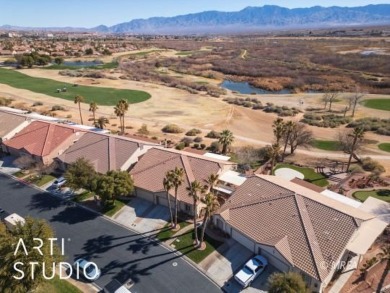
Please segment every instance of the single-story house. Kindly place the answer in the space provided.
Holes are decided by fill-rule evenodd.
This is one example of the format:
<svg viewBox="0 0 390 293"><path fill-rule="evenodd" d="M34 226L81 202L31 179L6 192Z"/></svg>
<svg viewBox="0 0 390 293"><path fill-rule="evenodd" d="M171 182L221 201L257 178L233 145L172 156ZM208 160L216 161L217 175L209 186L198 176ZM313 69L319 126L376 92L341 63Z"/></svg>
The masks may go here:
<svg viewBox="0 0 390 293"><path fill-rule="evenodd" d="M387 223L370 213L325 196L308 188L275 176L263 175L254 175L246 180L233 194L229 199L216 213L213 217L214 225L240 243L255 253L265 256L272 265L283 272L292 271L300 273L311 290L315 292L322 292L333 276L336 270L343 267L344 262L352 260L358 263L361 255L365 254L375 240L385 229Z"/></svg>
<svg viewBox="0 0 390 293"><path fill-rule="evenodd" d="M147 143L140 141L112 135L92 132L87 132L76 142L64 152L56 159L60 162L60 167L65 170L66 165L73 163L79 158L84 158L90 161L94 166L96 171L103 174L111 170L119 170L126 171L134 164L138 161L139 157L156 144Z"/></svg>
<svg viewBox="0 0 390 293"><path fill-rule="evenodd" d="M160 205L168 206L167 196L163 186L163 180L167 172L176 168L182 168L184 172L183 184L178 188L179 211L192 215L193 213L193 200L188 194L187 188L192 181L197 180L206 185L205 181L210 174L221 174L225 172L236 168L236 164L231 162L218 160L200 155L160 147L156 147L151 149L144 155L130 172L134 181L135 189L135 194L139 197ZM174 202L174 190L170 191L172 206ZM197 211L198 217L201 213L202 205L200 204Z"/></svg>
<svg viewBox="0 0 390 293"><path fill-rule="evenodd" d="M31 120L24 116L13 113L6 112L4 111L0 111L0 126L1 124L0 133L0 143L1 143L9 139L15 135L16 133L20 131L25 127L31 122ZM5 146L4 148L2 144L3 151L5 151Z"/></svg>
<svg viewBox="0 0 390 293"><path fill-rule="evenodd" d="M45 165L50 165L53 161L54 158L60 155L80 137L85 133L75 129L61 124L38 121L34 121L17 133L11 138L2 143L5 147L5 151L15 156L22 156L24 155L29 156L34 159L38 163L42 163Z"/></svg>

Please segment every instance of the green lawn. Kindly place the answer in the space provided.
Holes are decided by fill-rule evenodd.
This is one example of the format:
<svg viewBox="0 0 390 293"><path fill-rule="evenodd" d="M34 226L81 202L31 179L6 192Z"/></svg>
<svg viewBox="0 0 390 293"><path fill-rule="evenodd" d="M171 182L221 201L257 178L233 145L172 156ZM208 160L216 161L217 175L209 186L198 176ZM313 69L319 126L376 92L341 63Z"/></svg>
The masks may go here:
<svg viewBox="0 0 390 293"><path fill-rule="evenodd" d="M36 185L40 187L56 179L54 176L48 175L36 176L38 175L33 175L29 177L28 176L27 181Z"/></svg>
<svg viewBox="0 0 390 293"><path fill-rule="evenodd" d="M370 99L368 100L364 100L362 103L365 107L382 110L390 111L390 99Z"/></svg>
<svg viewBox="0 0 390 293"><path fill-rule="evenodd" d="M187 56L191 55L195 53L195 51L182 51L177 53L174 55L181 56Z"/></svg>
<svg viewBox="0 0 390 293"><path fill-rule="evenodd" d="M13 174L12 175L18 178L21 178L27 175L28 174L23 172L23 171L19 171Z"/></svg>
<svg viewBox="0 0 390 293"><path fill-rule="evenodd" d="M119 211L124 206L130 201L130 199L128 200L115 200L115 205L108 207L103 208L103 209L101 212L105 215L111 217Z"/></svg>
<svg viewBox="0 0 390 293"><path fill-rule="evenodd" d="M41 68L44 69L63 70L67 69L71 70L75 70L83 68L94 69L113 69L118 67L118 63L116 62L112 62L108 63L100 64L88 66L78 66L62 65L64 64L59 65L55 64L45 67Z"/></svg>
<svg viewBox="0 0 390 293"><path fill-rule="evenodd" d="M71 84L43 78L30 77L15 70L0 68L0 74L1 78L0 83L6 84L13 87L27 90L73 101L76 95L82 95L85 99L85 104L94 101L99 105L114 105L121 99L127 99L129 103L137 103L145 101L151 97L149 93L141 91L98 87L88 86L80 86L75 87ZM65 86L68 91L59 93L55 90L64 88Z"/></svg>
<svg viewBox="0 0 390 293"><path fill-rule="evenodd" d="M156 238L160 240L161 241L165 241L171 239L174 234L178 232L179 231L173 231L170 227L169 229L170 223L167 223L164 228L163 227L157 235ZM191 224L187 222L179 222L180 228L182 229Z"/></svg>
<svg viewBox="0 0 390 293"><path fill-rule="evenodd" d="M52 279L53 280L48 280L38 286L38 288L33 292L38 293L82 293L82 291L77 288L66 280L60 280L57 276Z"/></svg>
<svg viewBox="0 0 390 293"><path fill-rule="evenodd" d="M390 203L390 190L379 190L375 191L358 191L353 194L353 198L354 197L360 201L364 202L367 198L371 196L376 198Z"/></svg>
<svg viewBox="0 0 390 293"><path fill-rule="evenodd" d="M379 144L378 147L379 149L387 152L390 152L390 143L381 143L383 144Z"/></svg>
<svg viewBox="0 0 390 293"><path fill-rule="evenodd" d="M293 165L287 164L278 164L274 170L274 171L280 168L289 168L297 171L302 173L304 176L304 180L321 187L325 187L325 186L329 185L329 183L323 175L315 172L314 169L310 168L298 167Z"/></svg>
<svg viewBox="0 0 390 293"><path fill-rule="evenodd" d="M196 263L200 262L215 250L224 243L215 240L205 235L206 249L204 250L199 250L195 248L193 244L194 240L193 229L183 235L178 237L178 241L174 241L175 249L179 251L183 254L190 258L190 259Z"/></svg>
<svg viewBox="0 0 390 293"><path fill-rule="evenodd" d="M86 200L92 197L93 195L93 193L89 191L85 191L81 193L74 198L73 201L77 202L81 202Z"/></svg>
<svg viewBox="0 0 390 293"><path fill-rule="evenodd" d="M315 140L311 143L313 147L318 149L332 151L336 151L340 150L340 144L338 141L334 141L330 140L329 141L325 140Z"/></svg>

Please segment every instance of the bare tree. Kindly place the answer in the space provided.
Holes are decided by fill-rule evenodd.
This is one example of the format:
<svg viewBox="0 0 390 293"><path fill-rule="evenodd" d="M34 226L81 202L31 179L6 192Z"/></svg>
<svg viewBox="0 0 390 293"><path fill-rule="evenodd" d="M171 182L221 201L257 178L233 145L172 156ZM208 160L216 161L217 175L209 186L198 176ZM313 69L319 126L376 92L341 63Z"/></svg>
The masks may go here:
<svg viewBox="0 0 390 293"><path fill-rule="evenodd" d="M361 99L366 95L360 91L357 87L355 93L351 96L349 98L349 104L352 109L352 113L351 117L353 117L355 116L355 112L358 104Z"/></svg>
<svg viewBox="0 0 390 293"><path fill-rule="evenodd" d="M364 133L364 129L360 127L357 127L357 128L343 132L339 134L339 139L340 145L341 145L344 152L350 155L349 158L347 166L348 171L353 157L357 160L360 161L356 154L356 151L360 149L363 144Z"/></svg>
<svg viewBox="0 0 390 293"><path fill-rule="evenodd" d="M309 147L313 139L313 133L309 130L305 124L301 123L296 123L293 128L290 135L288 143L290 147L290 151L292 155L299 146L307 148L308 147Z"/></svg>

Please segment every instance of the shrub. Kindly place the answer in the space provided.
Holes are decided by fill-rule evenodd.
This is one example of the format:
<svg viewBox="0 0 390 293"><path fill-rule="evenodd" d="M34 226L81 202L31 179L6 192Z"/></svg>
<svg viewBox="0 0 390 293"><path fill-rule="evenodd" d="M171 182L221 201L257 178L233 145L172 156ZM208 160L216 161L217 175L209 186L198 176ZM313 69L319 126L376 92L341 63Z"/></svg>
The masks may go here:
<svg viewBox="0 0 390 293"><path fill-rule="evenodd" d="M207 138L218 139L220 138L220 133L216 131L213 130L209 132L206 136Z"/></svg>
<svg viewBox="0 0 390 293"><path fill-rule="evenodd" d="M58 105L54 105L54 107L53 105L51 111L65 111L66 109L62 106Z"/></svg>
<svg viewBox="0 0 390 293"><path fill-rule="evenodd" d="M377 161L369 157L367 157L362 159L362 168L366 171L372 172L375 173L381 173L385 172L385 168Z"/></svg>
<svg viewBox="0 0 390 293"><path fill-rule="evenodd" d="M166 133L181 133L185 131L177 125L175 124L169 124L167 125L166 126L162 128L162 131Z"/></svg>
<svg viewBox="0 0 390 293"><path fill-rule="evenodd" d="M71 116L73 115L69 114L65 117L69 119L73 117Z"/></svg>
<svg viewBox="0 0 390 293"><path fill-rule="evenodd" d="M321 115L313 113L306 113L301 121L301 122L314 126L328 128L334 128L351 122L352 119L349 117L345 117L333 114Z"/></svg>
<svg viewBox="0 0 390 293"><path fill-rule="evenodd" d="M200 147L202 150L206 148L206 144L202 143L201 145L200 143Z"/></svg>
<svg viewBox="0 0 390 293"><path fill-rule="evenodd" d="M181 142L178 144L177 144L175 148L178 150L183 150L185 147L185 143Z"/></svg>
<svg viewBox="0 0 390 293"><path fill-rule="evenodd" d="M220 148L221 150L221 144L219 142L215 141L214 143L213 141L209 147L209 151L216 153L219 152Z"/></svg>
<svg viewBox="0 0 390 293"><path fill-rule="evenodd" d="M196 128L190 130L184 135L189 136L195 136L201 133L201 130L197 129L194 129Z"/></svg>
<svg viewBox="0 0 390 293"><path fill-rule="evenodd" d="M137 133L143 135L149 135L150 132L149 131L147 128L147 126L148 125L144 124L138 129Z"/></svg>
<svg viewBox="0 0 390 293"><path fill-rule="evenodd" d="M34 107L37 106L42 106L43 104L44 103L37 101L39 102L34 102L32 106Z"/></svg>
<svg viewBox="0 0 390 293"><path fill-rule="evenodd" d="M193 147L196 149L199 149L199 144L197 143L195 143Z"/></svg>
<svg viewBox="0 0 390 293"><path fill-rule="evenodd" d="M8 106L12 103L13 99L9 98L0 97L0 106Z"/></svg>
<svg viewBox="0 0 390 293"><path fill-rule="evenodd" d="M390 119L384 119L374 118L370 117L372 118L367 118L359 119L348 124L347 127L353 128L358 127L362 127L367 131L373 131L377 133L377 134L390 136Z"/></svg>
<svg viewBox="0 0 390 293"><path fill-rule="evenodd" d="M193 140L191 138L187 137L183 138L181 141L183 144L184 142L185 147L189 147L192 142L193 144Z"/></svg>
<svg viewBox="0 0 390 293"><path fill-rule="evenodd" d="M194 140L194 142L199 143L203 141L203 138L201 137L196 137Z"/></svg>

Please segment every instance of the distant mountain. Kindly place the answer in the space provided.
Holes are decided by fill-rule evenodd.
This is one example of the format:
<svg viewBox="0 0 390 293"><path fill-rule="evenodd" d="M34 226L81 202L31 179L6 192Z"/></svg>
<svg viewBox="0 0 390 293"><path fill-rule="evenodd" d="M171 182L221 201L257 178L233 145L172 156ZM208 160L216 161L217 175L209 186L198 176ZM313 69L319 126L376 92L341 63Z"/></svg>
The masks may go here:
<svg viewBox="0 0 390 293"><path fill-rule="evenodd" d="M237 12L229 12L209 11L172 17L155 17L147 19L137 19L109 27L102 25L90 29L76 28L35 28L35 30L40 30L81 31L85 30L104 33L124 33L147 34L170 34L193 33L211 33L238 32L292 28L309 28L342 26L361 25L390 24L390 4L381 4L379 5L371 5L359 7L323 7L317 6L309 8L302 8L290 9L277 6L249 7ZM0 29L13 30L27 29L31 30L34 28L23 28L7 26L2 26Z"/></svg>
<svg viewBox="0 0 390 293"><path fill-rule="evenodd" d="M384 4L382 5L371 5L360 7L328 7L326 8L318 6L307 8L290 9L277 6L249 7L237 12L228 12L208 11L199 13L170 17L155 17L147 19L138 19L108 27L108 32L117 33L189 33L236 31L241 31L259 29L300 28L328 27L346 25L390 24L390 4Z"/></svg>

